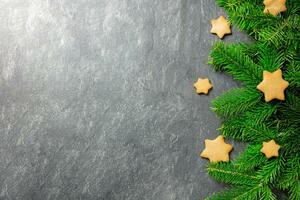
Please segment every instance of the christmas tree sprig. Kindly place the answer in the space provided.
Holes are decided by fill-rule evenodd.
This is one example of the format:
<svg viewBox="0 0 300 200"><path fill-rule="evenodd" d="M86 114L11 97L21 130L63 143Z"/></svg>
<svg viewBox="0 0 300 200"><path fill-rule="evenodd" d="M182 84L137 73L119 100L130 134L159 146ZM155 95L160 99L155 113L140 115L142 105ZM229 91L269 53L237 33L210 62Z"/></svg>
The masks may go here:
<svg viewBox="0 0 300 200"><path fill-rule="evenodd" d="M251 44L225 44L221 42L214 45L210 54L211 58L210 63L216 71L224 72L230 75L236 80L242 82L243 87L230 90L213 101L213 109L223 122L220 132L227 138L247 142L248 146L239 156L236 160L226 163L213 163L208 166L208 172L215 180L231 185L228 189L216 193L207 199L218 200L236 199L234 200L277 199L274 191L281 190L286 193L288 200L300 200L300 33L300 0L287 0L286 4L287 10L277 16L263 13L264 5L262 0L217 0L218 4L225 9L229 16L229 21L253 37L255 41ZM289 82L289 87L285 90L285 101L273 100L267 103L263 97L263 93L257 89L257 85L262 81L264 71L273 72L282 69L284 79ZM280 145L279 156L268 159L261 151L263 142L274 140Z"/></svg>
<svg viewBox="0 0 300 200"><path fill-rule="evenodd" d="M229 21L252 36L257 40L262 42L266 44L271 44L277 47L290 46L299 46L300 35L299 33L300 27L299 23L300 19L300 4L298 0L288 0L286 5L288 9L283 13L279 16L266 15L266 14L262 12L264 9L263 0L217 0L218 5L224 8L229 16ZM299 41L296 45L295 41Z"/></svg>

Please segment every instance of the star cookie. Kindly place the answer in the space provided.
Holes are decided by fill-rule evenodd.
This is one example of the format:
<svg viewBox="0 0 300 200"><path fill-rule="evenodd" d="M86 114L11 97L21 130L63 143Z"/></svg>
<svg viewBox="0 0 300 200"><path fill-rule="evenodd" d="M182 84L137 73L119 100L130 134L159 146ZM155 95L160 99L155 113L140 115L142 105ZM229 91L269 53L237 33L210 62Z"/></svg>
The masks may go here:
<svg viewBox="0 0 300 200"><path fill-rule="evenodd" d="M289 83L282 78L282 72L279 68L278 70L272 73L267 71L263 71L263 80L257 87L257 89L263 92L265 97L265 101L268 102L274 99L283 100L285 100L284 90L289 86Z"/></svg>
<svg viewBox="0 0 300 200"><path fill-rule="evenodd" d="M261 150L262 154L263 152L267 158L276 157L278 157L278 152L280 148L280 145L276 144L277 143L273 140L272 140L268 142L263 142L263 146Z"/></svg>
<svg viewBox="0 0 300 200"><path fill-rule="evenodd" d="M232 149L233 149L232 145L228 144L225 143L224 140L223 136L219 136L214 140L210 140L206 139L205 142L205 148L200 155L200 156L204 158L208 158L210 161L211 162L219 162L223 161L224 162L228 162L229 160L229 154Z"/></svg>
<svg viewBox="0 0 300 200"><path fill-rule="evenodd" d="M264 13L269 13L273 15L273 16L277 16L280 12L283 12L287 10L285 3L286 3L286 0L264 0L264 2L263 2L265 6Z"/></svg>
<svg viewBox="0 0 300 200"><path fill-rule="evenodd" d="M217 36L221 39L227 34L231 34L231 30L229 22L228 22L224 16L220 16L220 17L216 19L212 19L211 21L212 27L210 32L213 33L217 34Z"/></svg>
<svg viewBox="0 0 300 200"><path fill-rule="evenodd" d="M195 90L196 88L196 93L200 94L204 93L202 94L208 94L209 90L213 87L209 80L210 79L205 78L205 79L198 78L197 82L195 83L194 84Z"/></svg>

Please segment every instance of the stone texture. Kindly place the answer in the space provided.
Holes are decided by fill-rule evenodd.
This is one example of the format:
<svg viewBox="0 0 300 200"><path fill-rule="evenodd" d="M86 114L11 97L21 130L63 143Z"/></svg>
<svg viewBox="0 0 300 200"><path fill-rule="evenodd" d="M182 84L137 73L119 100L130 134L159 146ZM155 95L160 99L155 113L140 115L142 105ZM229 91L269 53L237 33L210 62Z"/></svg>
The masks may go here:
<svg viewBox="0 0 300 200"><path fill-rule="evenodd" d="M32 200L49 199L65 199L140 200L187 200L202 199L223 186L212 181L204 172L207 161L199 158L199 153L204 147L203 142L205 138L213 139L218 135L216 130L220 125L219 120L210 109L210 101L228 89L238 86L230 77L213 72L207 64L209 51L213 43L220 40L215 36L210 34L210 20L224 13L216 6L214 0L41 0L0 0L0 7L0 194L0 199ZM209 77L215 87L208 96L199 96L194 92L193 84L199 76ZM248 39L233 28L233 36L227 36L225 41L238 41ZM239 145L235 144L235 149L239 149Z"/></svg>

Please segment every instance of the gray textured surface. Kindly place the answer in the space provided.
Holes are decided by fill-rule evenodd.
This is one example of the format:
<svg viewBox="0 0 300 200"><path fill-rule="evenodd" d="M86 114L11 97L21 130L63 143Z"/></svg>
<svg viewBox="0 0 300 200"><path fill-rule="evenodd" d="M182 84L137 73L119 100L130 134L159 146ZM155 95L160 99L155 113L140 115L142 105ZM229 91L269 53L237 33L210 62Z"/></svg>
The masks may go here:
<svg viewBox="0 0 300 200"><path fill-rule="evenodd" d="M223 13L212 0L0 0L0 7L0 151L0 199L92 199L115 200L125 199L136 200L148 199L153 200L187 200L202 199L223 186L212 181L204 172L207 161L199 158L198 154L203 148L203 139L216 137L217 133L215 129L220 125L218 118L209 110L211 99L232 87L237 86L230 78L213 72L207 64L209 50L212 44L219 39L209 33L210 27L209 20ZM208 97L195 95L192 85L198 76L208 76L215 86ZM233 35L225 39L229 41L246 40L245 36L234 31Z"/></svg>

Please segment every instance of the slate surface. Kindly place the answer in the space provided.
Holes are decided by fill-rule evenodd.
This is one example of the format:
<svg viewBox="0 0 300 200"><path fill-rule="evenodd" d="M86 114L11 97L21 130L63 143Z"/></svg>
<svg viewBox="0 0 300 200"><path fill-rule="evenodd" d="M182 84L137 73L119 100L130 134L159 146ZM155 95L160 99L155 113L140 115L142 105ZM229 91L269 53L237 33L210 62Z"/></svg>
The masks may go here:
<svg viewBox="0 0 300 200"><path fill-rule="evenodd" d="M210 101L223 92L238 85L229 77L213 72L207 64L209 51L213 43L218 40L216 36L210 34L210 19L218 16L223 13L215 4L213 0L49 0L0 0L0 184L0 199L20 199L25 200L60 199L144 200L187 200L202 199L223 186L211 180L205 173L206 160L200 159L197 154L203 149L203 139L216 137L220 121L210 109ZM215 87L208 96L197 96L192 85L198 76L209 76ZM234 30L234 34L224 40L229 41L247 40L246 36ZM236 153L241 145L235 144Z"/></svg>

